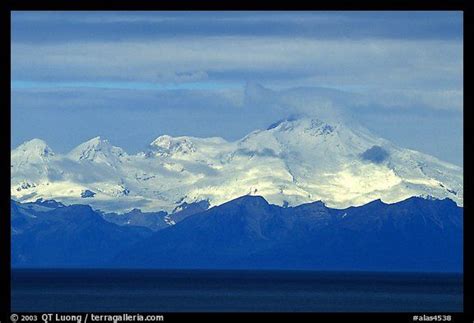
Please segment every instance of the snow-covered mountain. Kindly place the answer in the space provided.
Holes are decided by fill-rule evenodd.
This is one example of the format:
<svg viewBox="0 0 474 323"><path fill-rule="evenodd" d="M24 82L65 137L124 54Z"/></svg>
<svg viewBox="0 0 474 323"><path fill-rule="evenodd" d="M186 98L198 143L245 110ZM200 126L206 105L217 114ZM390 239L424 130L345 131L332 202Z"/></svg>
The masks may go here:
<svg viewBox="0 0 474 323"><path fill-rule="evenodd" d="M330 207L340 208L360 205L378 199L391 203L400 201L412 196L429 196L437 198L450 198L459 205L463 205L463 168L439 160L423 153L398 147L360 127L351 128L341 123L327 123L317 119L301 118L279 121L264 130L257 130L234 142L229 142L221 138L204 138L160 136L151 143L148 150L132 156L98 136L80 145L65 155L55 154L42 140L34 139L19 146L11 152L11 197L22 202L33 201L39 198L56 200L66 204L76 203L87 204L105 211L122 212L138 208L144 211L162 210L171 212L182 203L190 203L207 200L213 207L243 195L260 195L273 204L284 206L292 206L320 200Z"/></svg>
<svg viewBox="0 0 474 323"><path fill-rule="evenodd" d="M113 146L106 139L102 139L98 136L86 142L81 144L71 151L68 155L69 158L76 161L91 161L99 163L104 163L112 167L120 162L120 157L127 155L121 148Z"/></svg>

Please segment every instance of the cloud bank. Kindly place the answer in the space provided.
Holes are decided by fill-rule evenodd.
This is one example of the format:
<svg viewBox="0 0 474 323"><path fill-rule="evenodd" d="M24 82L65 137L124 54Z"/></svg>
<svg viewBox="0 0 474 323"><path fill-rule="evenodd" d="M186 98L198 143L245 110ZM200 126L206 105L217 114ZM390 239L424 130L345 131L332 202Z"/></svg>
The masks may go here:
<svg viewBox="0 0 474 323"><path fill-rule="evenodd" d="M360 122L395 141L458 163L462 160L463 65L462 12L307 12L239 13L187 12L15 12L12 16L12 106L13 143L39 136L64 147L72 147L75 141L103 134L126 148L153 139L159 134L217 136L233 139L293 114L311 114L326 119L342 119ZM121 130L126 125L134 130L126 139ZM445 135L441 138L440 127Z"/></svg>

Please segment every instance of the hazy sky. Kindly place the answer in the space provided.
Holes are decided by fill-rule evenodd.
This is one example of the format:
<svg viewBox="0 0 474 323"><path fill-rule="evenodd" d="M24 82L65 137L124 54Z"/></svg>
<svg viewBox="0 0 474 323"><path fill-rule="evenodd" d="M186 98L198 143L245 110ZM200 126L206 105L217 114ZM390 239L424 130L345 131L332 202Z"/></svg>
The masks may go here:
<svg viewBox="0 0 474 323"><path fill-rule="evenodd" d="M139 151L159 135L220 136L230 140L238 139L254 129L264 128L274 121L292 114L301 113L328 119L342 117L351 122L360 122L378 134L402 146L425 152L462 166L463 30L462 12L117 12L14 12L12 16L12 147L32 138L43 138L55 151L66 152L85 140L100 135L131 153Z"/></svg>

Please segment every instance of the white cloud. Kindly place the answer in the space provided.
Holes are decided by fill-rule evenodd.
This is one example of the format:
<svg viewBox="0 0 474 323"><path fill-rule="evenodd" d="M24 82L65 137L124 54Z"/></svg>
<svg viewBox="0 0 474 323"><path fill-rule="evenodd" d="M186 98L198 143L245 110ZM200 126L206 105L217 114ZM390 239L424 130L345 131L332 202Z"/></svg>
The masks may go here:
<svg viewBox="0 0 474 323"><path fill-rule="evenodd" d="M273 37L185 37L181 38L169 38L145 42L139 41L109 42L73 42L44 44L14 43L12 47L12 62L13 78L22 80L48 78L59 80L101 80L118 81L123 80L165 82L185 82L207 79L218 74L242 83L250 77L272 79L265 84L283 87L303 86L322 86L338 88L359 88L358 92L402 94L401 97L416 99L421 93L424 104L434 107L446 107L458 109L462 108L462 45L457 41L427 40L385 40L377 39L355 40L317 40L305 38Z"/></svg>

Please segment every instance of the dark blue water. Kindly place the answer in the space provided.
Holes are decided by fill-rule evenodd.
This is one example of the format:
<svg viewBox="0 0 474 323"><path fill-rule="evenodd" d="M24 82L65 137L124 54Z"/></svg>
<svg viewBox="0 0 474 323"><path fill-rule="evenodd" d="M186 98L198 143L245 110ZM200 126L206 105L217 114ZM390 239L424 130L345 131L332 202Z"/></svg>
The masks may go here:
<svg viewBox="0 0 474 323"><path fill-rule="evenodd" d="M462 275L448 274L423 274L283 271L163 271L141 270L13 270L12 275L12 311L19 311L149 311L153 312L240 311L279 311L354 312L358 311L381 312L385 311L406 312L458 312L463 310Z"/></svg>

